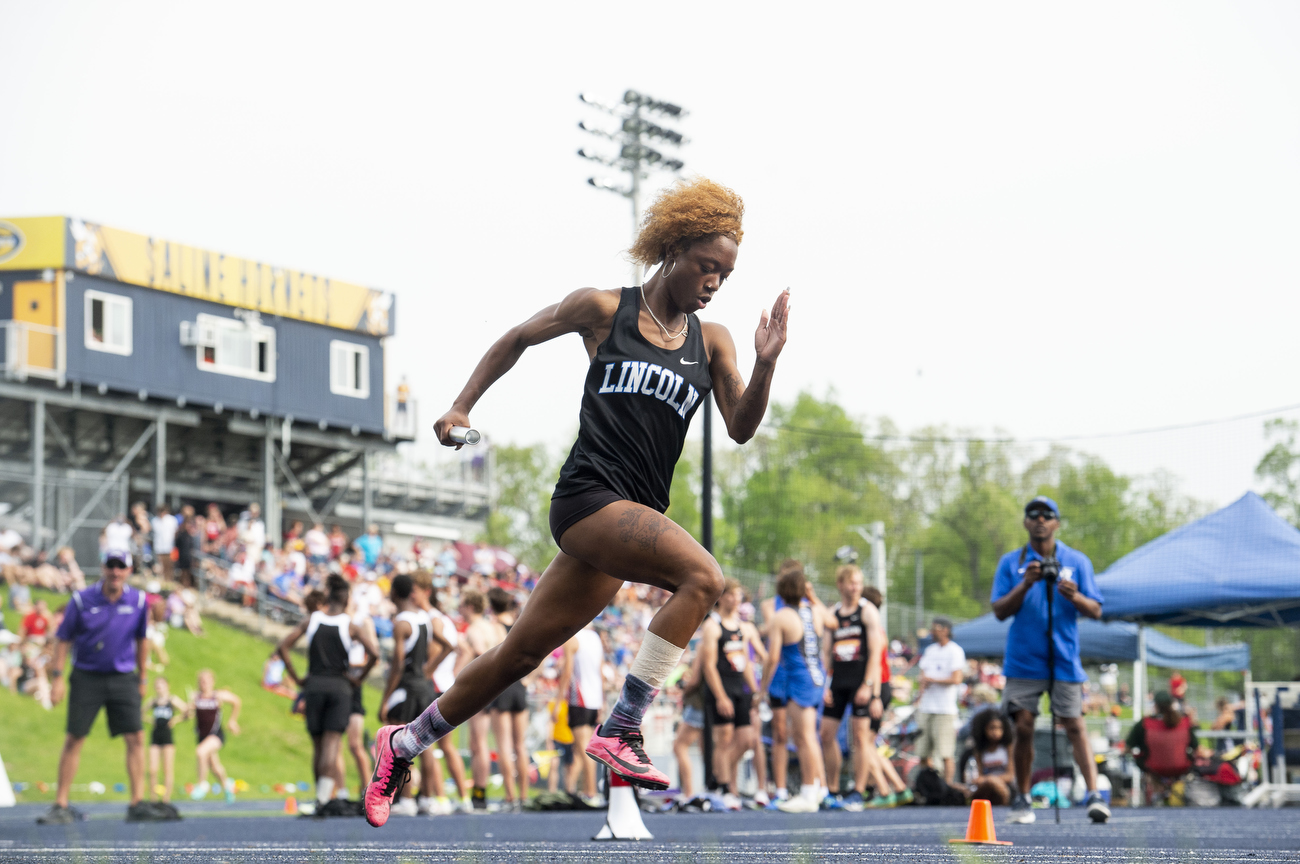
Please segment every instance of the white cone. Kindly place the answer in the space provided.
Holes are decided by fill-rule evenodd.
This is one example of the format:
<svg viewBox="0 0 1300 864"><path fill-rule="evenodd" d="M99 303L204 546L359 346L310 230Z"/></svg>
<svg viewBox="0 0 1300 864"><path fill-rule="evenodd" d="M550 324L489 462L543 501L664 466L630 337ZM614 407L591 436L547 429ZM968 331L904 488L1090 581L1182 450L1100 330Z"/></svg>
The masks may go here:
<svg viewBox="0 0 1300 864"><path fill-rule="evenodd" d="M635 793L631 785L611 772L610 777L607 816L605 824L593 840L650 840L654 837L645 826Z"/></svg>
<svg viewBox="0 0 1300 864"><path fill-rule="evenodd" d="M16 799L14 794L13 787L7 775L2 758L0 758L0 807L12 807L16 806Z"/></svg>

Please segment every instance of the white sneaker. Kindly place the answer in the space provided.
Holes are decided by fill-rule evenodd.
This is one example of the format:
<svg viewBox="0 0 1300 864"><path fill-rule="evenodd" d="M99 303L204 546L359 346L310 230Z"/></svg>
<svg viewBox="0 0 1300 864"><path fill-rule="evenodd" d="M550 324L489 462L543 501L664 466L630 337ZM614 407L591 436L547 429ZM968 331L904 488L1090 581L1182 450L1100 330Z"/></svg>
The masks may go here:
<svg viewBox="0 0 1300 864"><path fill-rule="evenodd" d="M755 803L761 806L766 806L771 802L766 791L760 789L755 794L753 799Z"/></svg>
<svg viewBox="0 0 1300 864"><path fill-rule="evenodd" d="M722 796L722 802L725 809L733 811L738 811L742 809L742 802L739 796L733 793L727 793Z"/></svg>
<svg viewBox="0 0 1300 864"><path fill-rule="evenodd" d="M405 797L390 806L390 815L407 816L413 817L420 814L415 800L410 798Z"/></svg>
<svg viewBox="0 0 1300 864"><path fill-rule="evenodd" d="M797 795L791 798L777 802L776 806L780 811L790 813L814 813L819 811L819 802L811 800L801 795Z"/></svg>
<svg viewBox="0 0 1300 864"><path fill-rule="evenodd" d="M419 796L416 800L416 806L418 815L425 816L434 815L435 811L435 800L429 797Z"/></svg>

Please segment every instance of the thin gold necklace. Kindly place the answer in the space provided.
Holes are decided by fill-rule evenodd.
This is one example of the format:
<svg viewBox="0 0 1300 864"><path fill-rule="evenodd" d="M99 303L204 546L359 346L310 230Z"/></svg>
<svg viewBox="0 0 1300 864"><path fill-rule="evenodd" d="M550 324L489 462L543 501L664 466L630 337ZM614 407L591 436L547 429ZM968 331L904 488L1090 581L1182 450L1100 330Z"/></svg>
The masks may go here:
<svg viewBox="0 0 1300 864"><path fill-rule="evenodd" d="M639 287L646 310L652 315L652 320L658 325L666 340L671 341L687 334L689 323L689 317L686 315L683 327L679 333L675 335L671 335L665 326L659 320L648 303L644 290L644 284Z"/></svg>

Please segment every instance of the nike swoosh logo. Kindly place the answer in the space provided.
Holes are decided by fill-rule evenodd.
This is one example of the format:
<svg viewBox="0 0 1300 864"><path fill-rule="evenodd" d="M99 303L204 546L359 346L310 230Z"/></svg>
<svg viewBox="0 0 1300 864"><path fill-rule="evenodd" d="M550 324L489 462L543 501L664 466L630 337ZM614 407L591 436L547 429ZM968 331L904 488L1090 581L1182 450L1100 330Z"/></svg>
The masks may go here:
<svg viewBox="0 0 1300 864"><path fill-rule="evenodd" d="M698 365L698 361L687 361L683 358L679 358L682 365Z"/></svg>
<svg viewBox="0 0 1300 864"><path fill-rule="evenodd" d="M615 755L609 754L610 758L612 759L629 772L635 774L639 775L647 773L649 769L628 763Z"/></svg>

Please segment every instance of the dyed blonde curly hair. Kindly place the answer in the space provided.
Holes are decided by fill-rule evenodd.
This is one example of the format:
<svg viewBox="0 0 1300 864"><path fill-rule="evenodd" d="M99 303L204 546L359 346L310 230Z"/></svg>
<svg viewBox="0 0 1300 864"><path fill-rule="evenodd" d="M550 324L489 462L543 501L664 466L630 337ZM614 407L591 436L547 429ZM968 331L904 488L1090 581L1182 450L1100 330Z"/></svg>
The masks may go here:
<svg viewBox="0 0 1300 864"><path fill-rule="evenodd" d="M742 224L744 204L740 196L730 189L705 178L679 181L661 192L646 211L639 234L628 254L631 259L651 268L665 259L670 248L715 235L725 235L740 243L743 236Z"/></svg>

